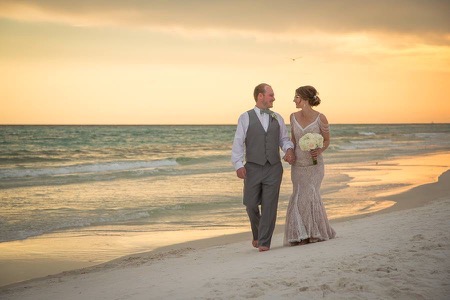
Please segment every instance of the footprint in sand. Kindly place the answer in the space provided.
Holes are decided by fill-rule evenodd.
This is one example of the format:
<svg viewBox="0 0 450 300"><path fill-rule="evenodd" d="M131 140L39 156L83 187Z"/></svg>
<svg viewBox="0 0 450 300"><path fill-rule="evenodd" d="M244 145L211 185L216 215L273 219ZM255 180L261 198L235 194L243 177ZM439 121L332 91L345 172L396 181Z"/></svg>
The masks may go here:
<svg viewBox="0 0 450 300"><path fill-rule="evenodd" d="M424 240L426 238L421 234L416 234L418 235L414 235L410 240L410 241L415 242Z"/></svg>

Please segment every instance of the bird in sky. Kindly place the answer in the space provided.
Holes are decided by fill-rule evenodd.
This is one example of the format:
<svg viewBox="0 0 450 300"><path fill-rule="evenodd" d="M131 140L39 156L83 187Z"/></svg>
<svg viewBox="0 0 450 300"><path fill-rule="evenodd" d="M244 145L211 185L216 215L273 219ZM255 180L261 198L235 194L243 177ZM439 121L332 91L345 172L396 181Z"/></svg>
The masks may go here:
<svg viewBox="0 0 450 300"><path fill-rule="evenodd" d="M303 58L301 57L295 57L297 58L292 58L290 59L294 62L298 59Z"/></svg>

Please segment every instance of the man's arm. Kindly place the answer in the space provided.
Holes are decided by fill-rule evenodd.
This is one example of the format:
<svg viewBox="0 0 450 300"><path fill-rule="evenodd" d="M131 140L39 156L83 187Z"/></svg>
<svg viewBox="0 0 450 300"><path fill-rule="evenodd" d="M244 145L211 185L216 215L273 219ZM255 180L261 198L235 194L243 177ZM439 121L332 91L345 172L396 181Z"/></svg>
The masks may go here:
<svg viewBox="0 0 450 300"><path fill-rule="evenodd" d="M248 114L244 113L239 117L232 148L232 152L231 161L236 171L238 177L242 179L246 178L246 171L244 166L245 146L245 142L249 121Z"/></svg>
<svg viewBox="0 0 450 300"><path fill-rule="evenodd" d="M289 164L293 164L295 161L294 145L290 138L288 134L288 131L283 118L282 119L281 115L277 114L278 120L280 127L280 139L279 144L281 148L285 154L284 158Z"/></svg>

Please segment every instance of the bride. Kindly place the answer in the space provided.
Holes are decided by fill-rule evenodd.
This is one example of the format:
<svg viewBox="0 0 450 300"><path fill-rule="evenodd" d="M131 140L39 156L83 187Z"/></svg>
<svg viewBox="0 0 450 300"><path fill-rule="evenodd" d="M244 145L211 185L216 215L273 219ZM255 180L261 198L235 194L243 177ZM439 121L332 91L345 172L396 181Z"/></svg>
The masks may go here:
<svg viewBox="0 0 450 300"><path fill-rule="evenodd" d="M320 189L324 174L324 164L322 154L330 144L330 137L328 121L325 116L312 108L320 104L321 101L315 88L311 86L301 86L295 92L295 96L294 100L296 107L301 110L291 114L290 118L291 130L291 137L295 147L296 162L291 166L291 178L293 185L293 192L290 198L287 210L284 240L284 245L291 246L327 240L335 237L336 233L331 227L329 223L325 208L321 200ZM308 151L301 151L299 144L299 140L307 133L317 133L323 135L323 147ZM313 159L317 161L317 165L313 163Z"/></svg>

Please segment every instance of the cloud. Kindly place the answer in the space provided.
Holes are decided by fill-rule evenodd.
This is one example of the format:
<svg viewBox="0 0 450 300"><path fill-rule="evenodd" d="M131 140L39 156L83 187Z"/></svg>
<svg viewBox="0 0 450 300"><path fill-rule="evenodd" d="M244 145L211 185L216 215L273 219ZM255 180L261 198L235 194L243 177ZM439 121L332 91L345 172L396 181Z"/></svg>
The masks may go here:
<svg viewBox="0 0 450 300"><path fill-rule="evenodd" d="M415 36L421 39L426 39L433 43L449 44L450 40L450 19L447 14L450 9L450 0L402 0L392 1L388 0L370 1L348 0L330 1L282 0L275 2L266 0L257 2L249 0L235 1L218 0L162 1L136 0L132 1L102 0L88 0L70 1L58 0L28 1L0 0L0 17L14 20L64 23L73 26L124 26L144 28L156 31L185 35L200 36L240 35L261 38L292 38L305 33L351 34L360 33L367 33Z"/></svg>

